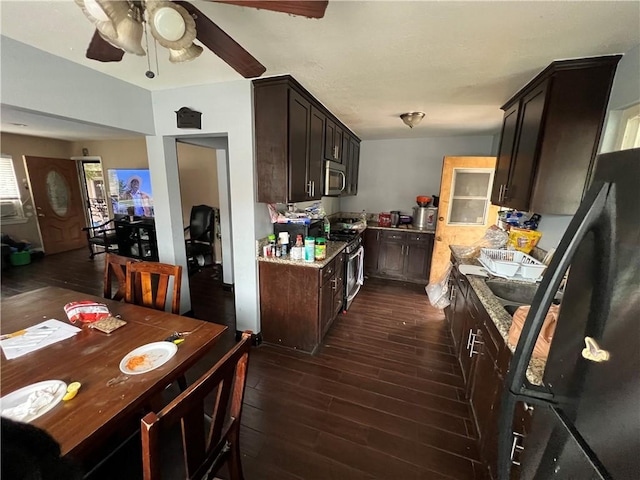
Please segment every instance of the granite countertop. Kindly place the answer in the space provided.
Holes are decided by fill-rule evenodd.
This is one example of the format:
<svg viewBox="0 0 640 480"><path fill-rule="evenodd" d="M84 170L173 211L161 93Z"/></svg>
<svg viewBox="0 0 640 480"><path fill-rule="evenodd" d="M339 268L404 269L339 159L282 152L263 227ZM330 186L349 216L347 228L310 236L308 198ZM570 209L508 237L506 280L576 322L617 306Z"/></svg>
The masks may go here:
<svg viewBox="0 0 640 480"><path fill-rule="evenodd" d="M283 257L265 257L261 255L258 256L258 261L264 262L284 264L287 265L293 265L319 269L324 267L340 253L343 251L347 244L346 242L334 241L327 241L326 255L326 259L321 261L307 262L303 260L295 260L291 259L289 254Z"/></svg>
<svg viewBox="0 0 640 480"><path fill-rule="evenodd" d="M485 308L511 352L515 352L515 345L511 345L508 340L509 332L512 322L512 317L504 308L491 291L486 285L482 277L471 275L467 275L467 279ZM529 364L526 374L528 381L535 385L543 385L542 381L546 360L532 357ZM478 261L474 258L463 258L461 254L463 247L451 245L450 249L460 264L480 265Z"/></svg>
<svg viewBox="0 0 640 480"><path fill-rule="evenodd" d="M396 227L383 227L379 226L377 221L367 221L367 228L376 229L398 231L406 231L416 233L423 233L434 234L436 230L432 229L419 229L414 227L410 224L403 224Z"/></svg>

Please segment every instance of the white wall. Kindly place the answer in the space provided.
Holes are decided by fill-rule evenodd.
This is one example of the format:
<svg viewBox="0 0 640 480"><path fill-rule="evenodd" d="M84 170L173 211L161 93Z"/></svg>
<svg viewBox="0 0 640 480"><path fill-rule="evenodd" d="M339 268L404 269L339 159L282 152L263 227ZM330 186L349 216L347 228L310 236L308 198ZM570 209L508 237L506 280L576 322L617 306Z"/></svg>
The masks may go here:
<svg viewBox="0 0 640 480"><path fill-rule="evenodd" d="M143 134L153 134L154 130L150 91L103 74L67 60L47 53L9 38L2 36L1 78L1 98L2 104L61 118L102 125Z"/></svg>
<svg viewBox="0 0 640 480"><path fill-rule="evenodd" d="M387 212L391 210L400 210L404 213L411 214L417 195L439 195L443 156L491 156L494 136L468 136L466 137L443 137L391 140L370 140L361 142L358 187L358 196L342 198L340 203L342 212L360 212L365 209L369 213Z"/></svg>
<svg viewBox="0 0 640 480"><path fill-rule="evenodd" d="M232 213L231 217L237 330L260 331L258 274L254 240L268 234L269 229L265 227L257 212L261 209L255 201L253 130L253 105L252 86L249 80L230 82L153 92L154 118L156 126L156 136L147 138L149 150L155 204L180 217L180 222L157 220L158 235L167 238L176 237L178 227L182 231L182 213L170 208L172 192L179 192L179 182L177 177L171 178L171 173L175 159L175 147L172 143L176 137L188 137L188 132L176 127L176 111L185 106L202 113L202 129L193 133L199 136L227 135L228 141L229 184ZM163 159L167 173L156 180L153 168L154 164L160 165ZM181 253L167 247L167 255Z"/></svg>

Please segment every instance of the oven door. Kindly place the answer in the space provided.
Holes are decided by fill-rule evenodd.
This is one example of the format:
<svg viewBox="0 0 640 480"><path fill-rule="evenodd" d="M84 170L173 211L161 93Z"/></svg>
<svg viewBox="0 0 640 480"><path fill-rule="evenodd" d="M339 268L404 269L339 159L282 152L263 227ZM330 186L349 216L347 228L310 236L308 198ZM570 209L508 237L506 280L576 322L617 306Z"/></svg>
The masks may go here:
<svg viewBox="0 0 640 480"><path fill-rule="evenodd" d="M325 179L324 196L339 196L344 190L346 186L346 170L345 166L329 161L325 161Z"/></svg>
<svg viewBox="0 0 640 480"><path fill-rule="evenodd" d="M348 310L355 297L358 293L363 283L363 271L364 249L361 245L357 250L351 253L347 254L346 262L345 291L345 310Z"/></svg>

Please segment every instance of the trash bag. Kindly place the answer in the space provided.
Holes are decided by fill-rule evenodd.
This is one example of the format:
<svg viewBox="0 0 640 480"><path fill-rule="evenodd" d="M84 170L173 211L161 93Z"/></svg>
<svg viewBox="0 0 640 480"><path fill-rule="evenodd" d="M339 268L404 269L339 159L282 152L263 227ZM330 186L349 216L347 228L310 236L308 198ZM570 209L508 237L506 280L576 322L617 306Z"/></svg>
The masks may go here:
<svg viewBox="0 0 640 480"><path fill-rule="evenodd" d="M474 258L479 256L481 248L486 248L499 249L504 247L507 243L509 234L493 224L492 226L487 229L483 237L469 246L463 248L458 251L458 255L462 258Z"/></svg>
<svg viewBox="0 0 640 480"><path fill-rule="evenodd" d="M428 284L425 288L426 293L432 306L439 309L443 309L450 305L449 294L448 296L449 288L449 279L453 265L449 261L449 265L444 275L435 282Z"/></svg>

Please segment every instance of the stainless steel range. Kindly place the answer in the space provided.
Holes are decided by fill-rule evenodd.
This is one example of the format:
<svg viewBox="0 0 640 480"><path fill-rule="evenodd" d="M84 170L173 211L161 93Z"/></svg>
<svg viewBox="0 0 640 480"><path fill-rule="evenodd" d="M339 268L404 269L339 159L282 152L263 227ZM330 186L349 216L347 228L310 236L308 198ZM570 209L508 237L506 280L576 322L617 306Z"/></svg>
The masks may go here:
<svg viewBox="0 0 640 480"><path fill-rule="evenodd" d="M346 241L347 245L343 253L345 261L344 288L344 299L343 310L348 310L351 304L358 293L364 281L363 273L364 251L362 244L362 236L359 230L347 228L336 229L332 227L328 240L339 241ZM335 223L336 225L353 223L355 220L347 219L338 219Z"/></svg>

